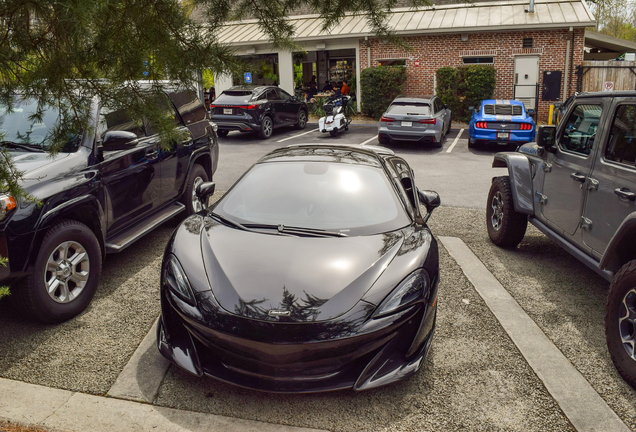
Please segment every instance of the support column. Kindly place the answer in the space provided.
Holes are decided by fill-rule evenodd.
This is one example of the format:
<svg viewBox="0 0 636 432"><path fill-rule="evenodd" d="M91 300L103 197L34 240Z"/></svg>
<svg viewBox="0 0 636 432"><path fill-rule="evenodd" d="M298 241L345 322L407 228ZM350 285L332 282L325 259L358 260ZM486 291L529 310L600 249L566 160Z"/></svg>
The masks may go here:
<svg viewBox="0 0 636 432"><path fill-rule="evenodd" d="M362 103L361 95L360 74L361 70L360 59L360 41L358 38L358 45L355 50L356 56L356 98L357 112L360 113L361 111L361 101Z"/></svg>
<svg viewBox="0 0 636 432"><path fill-rule="evenodd" d="M279 87L288 92L289 94L294 95L294 88L293 84L294 78L294 73L292 53L289 51L282 51L278 53L279 84Z"/></svg>
<svg viewBox="0 0 636 432"><path fill-rule="evenodd" d="M230 88L233 86L233 80L231 75L227 74L221 75L215 74L214 77L215 90L217 97L221 92Z"/></svg>

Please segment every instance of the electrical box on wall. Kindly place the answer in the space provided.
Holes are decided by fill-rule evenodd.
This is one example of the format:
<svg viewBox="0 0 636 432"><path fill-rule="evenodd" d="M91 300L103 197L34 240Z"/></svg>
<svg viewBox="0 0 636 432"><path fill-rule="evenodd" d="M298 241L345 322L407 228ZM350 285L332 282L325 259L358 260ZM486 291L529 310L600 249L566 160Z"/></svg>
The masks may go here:
<svg viewBox="0 0 636 432"><path fill-rule="evenodd" d="M562 71L543 71L543 83L542 100L547 101L554 101L560 99L561 91L561 85Z"/></svg>

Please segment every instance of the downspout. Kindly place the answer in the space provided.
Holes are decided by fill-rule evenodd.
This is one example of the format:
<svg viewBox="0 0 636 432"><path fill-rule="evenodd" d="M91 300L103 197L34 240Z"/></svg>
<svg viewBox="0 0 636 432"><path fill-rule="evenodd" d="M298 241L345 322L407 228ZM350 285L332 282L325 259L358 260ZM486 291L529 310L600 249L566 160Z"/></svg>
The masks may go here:
<svg viewBox="0 0 636 432"><path fill-rule="evenodd" d="M570 59L571 41L567 39L566 44L565 69L563 92L562 102L564 103L568 96L569 88L569 81L570 65L568 62L569 57Z"/></svg>
<svg viewBox="0 0 636 432"><path fill-rule="evenodd" d="M573 63L575 38L575 32L574 32L572 27L570 27L570 32L572 33L571 42L570 62L570 71L573 71ZM571 77L572 73L570 73L570 84L569 88L571 88L571 81L572 81Z"/></svg>
<svg viewBox="0 0 636 432"><path fill-rule="evenodd" d="M534 13L534 2L535 4L534 0L530 0L529 7L528 11L526 12L530 13Z"/></svg>

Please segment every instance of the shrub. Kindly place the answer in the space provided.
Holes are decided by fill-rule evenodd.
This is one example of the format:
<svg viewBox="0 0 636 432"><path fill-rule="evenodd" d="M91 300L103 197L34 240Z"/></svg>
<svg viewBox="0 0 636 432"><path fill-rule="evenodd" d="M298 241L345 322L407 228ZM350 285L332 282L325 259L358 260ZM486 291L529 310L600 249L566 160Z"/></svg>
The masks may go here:
<svg viewBox="0 0 636 432"><path fill-rule="evenodd" d="M379 67L367 68L361 72L362 103L361 107L363 112L375 119L379 119L385 111L394 98L401 94L407 77L405 68L402 67L380 66Z"/></svg>
<svg viewBox="0 0 636 432"><path fill-rule="evenodd" d="M470 120L471 114L468 109L470 107L478 107L482 100L492 98L494 92L496 81L496 69L492 66L475 65L465 66L466 67L454 68L446 67L438 69L436 73L437 83L436 91L438 96L451 110L455 119L466 122Z"/></svg>

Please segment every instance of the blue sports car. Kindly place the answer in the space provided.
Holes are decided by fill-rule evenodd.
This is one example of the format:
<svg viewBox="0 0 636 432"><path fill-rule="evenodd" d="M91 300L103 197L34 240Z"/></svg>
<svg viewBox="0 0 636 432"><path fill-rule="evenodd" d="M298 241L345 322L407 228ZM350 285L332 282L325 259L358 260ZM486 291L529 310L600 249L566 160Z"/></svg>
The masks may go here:
<svg viewBox="0 0 636 432"><path fill-rule="evenodd" d="M469 147L474 147L480 144L494 143L500 145L506 145L510 144L521 145L534 140L535 132L535 124L533 120L529 115L523 103L515 100L499 100L491 99L482 101L481 105L478 110L475 110L469 124Z"/></svg>

